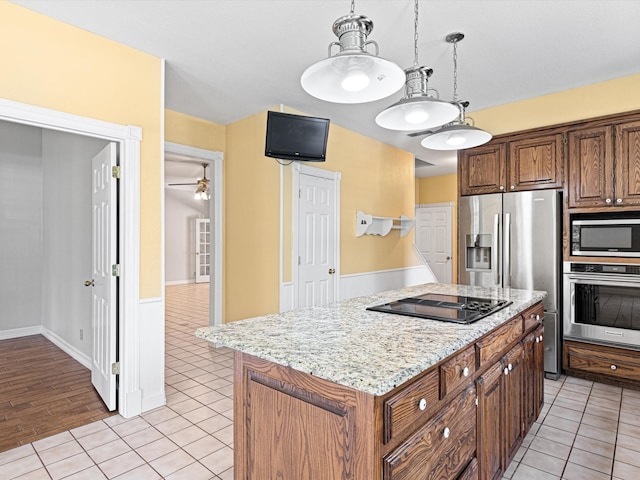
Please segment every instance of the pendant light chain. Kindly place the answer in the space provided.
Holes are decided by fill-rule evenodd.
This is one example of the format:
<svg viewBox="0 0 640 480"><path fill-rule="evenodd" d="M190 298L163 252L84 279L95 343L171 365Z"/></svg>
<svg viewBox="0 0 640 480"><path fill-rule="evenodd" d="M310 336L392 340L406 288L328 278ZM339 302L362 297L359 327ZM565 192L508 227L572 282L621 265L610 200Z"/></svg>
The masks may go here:
<svg viewBox="0 0 640 480"><path fill-rule="evenodd" d="M353 15L355 10L355 0L351 0L351 5L350 14Z"/></svg>
<svg viewBox="0 0 640 480"><path fill-rule="evenodd" d="M453 80L454 78L453 85L453 102L457 103L458 100L457 91L457 41L453 41L453 57L454 71Z"/></svg>
<svg viewBox="0 0 640 480"><path fill-rule="evenodd" d="M415 0L415 6L414 11L415 15L414 20L414 66L419 66L418 55L418 17L419 7L418 9L419 0Z"/></svg>

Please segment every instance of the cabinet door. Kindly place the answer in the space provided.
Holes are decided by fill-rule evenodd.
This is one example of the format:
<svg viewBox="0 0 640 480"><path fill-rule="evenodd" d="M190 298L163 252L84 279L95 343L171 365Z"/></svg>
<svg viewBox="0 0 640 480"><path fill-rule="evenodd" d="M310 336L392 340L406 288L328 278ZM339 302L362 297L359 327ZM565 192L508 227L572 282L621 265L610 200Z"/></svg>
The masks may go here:
<svg viewBox="0 0 640 480"><path fill-rule="evenodd" d="M528 430L535 421L537 417L536 412L537 384L535 375L535 371L537 367L535 355L535 343L536 339L535 332L531 332L523 341L524 357L524 365L525 369L524 380L523 403L525 428Z"/></svg>
<svg viewBox="0 0 640 480"><path fill-rule="evenodd" d="M640 205L640 121L616 125L616 143L615 166L616 183L615 192L615 204L621 206Z"/></svg>
<svg viewBox="0 0 640 480"><path fill-rule="evenodd" d="M459 185L460 195L470 195L492 193L505 191L506 177L506 143L497 143L492 145L486 145L467 150L464 150L459 153L459 172L460 176Z"/></svg>
<svg viewBox="0 0 640 480"><path fill-rule="evenodd" d="M612 127L606 126L574 131L569 133L568 176L569 207L591 207L608 206L614 204L614 198L612 144Z"/></svg>
<svg viewBox="0 0 640 480"><path fill-rule="evenodd" d="M505 462L503 466L505 470L513 458L522 441L524 433L523 410L524 354L522 343L518 343L505 357L503 366L504 382L504 400L502 414L504 416L505 424L504 450L503 457Z"/></svg>
<svg viewBox="0 0 640 480"><path fill-rule="evenodd" d="M510 145L508 166L509 184L509 191L530 190L544 188L558 188L562 186L562 157L563 147L561 134L553 134L544 136L513 141Z"/></svg>
<svg viewBox="0 0 640 480"><path fill-rule="evenodd" d="M535 415L534 422L539 417L544 405L544 357L545 353L544 346L544 326L540 325L534 333L536 338L534 346L534 352L535 370L534 368L535 382L534 398L535 400Z"/></svg>
<svg viewBox="0 0 640 480"><path fill-rule="evenodd" d="M504 423L502 415L502 382L503 372L501 363L498 362L477 379L478 407L478 436L477 457L479 464L479 479L484 480L501 479L504 471L503 452L503 433Z"/></svg>

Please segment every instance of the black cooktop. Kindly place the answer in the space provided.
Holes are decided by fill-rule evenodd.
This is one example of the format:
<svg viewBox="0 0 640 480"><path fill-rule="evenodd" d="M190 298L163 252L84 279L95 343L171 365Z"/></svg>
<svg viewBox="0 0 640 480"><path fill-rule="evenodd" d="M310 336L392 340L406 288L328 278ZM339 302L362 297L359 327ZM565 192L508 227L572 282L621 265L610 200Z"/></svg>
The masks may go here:
<svg viewBox="0 0 640 480"><path fill-rule="evenodd" d="M384 304L366 308L369 310L415 317L464 324L470 324L496 312L512 303L511 301L456 295L451 295L428 293L423 295L407 298Z"/></svg>

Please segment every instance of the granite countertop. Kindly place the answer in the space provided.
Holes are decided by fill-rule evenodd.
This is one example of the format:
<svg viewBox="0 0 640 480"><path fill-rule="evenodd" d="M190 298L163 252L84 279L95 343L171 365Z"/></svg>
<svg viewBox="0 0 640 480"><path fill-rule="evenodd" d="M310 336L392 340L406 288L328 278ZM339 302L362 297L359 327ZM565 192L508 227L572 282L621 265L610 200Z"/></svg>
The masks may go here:
<svg viewBox="0 0 640 480"><path fill-rule="evenodd" d="M311 307L234 322L220 326L200 328L195 333L196 337L208 340L218 346L224 346L374 395L382 395L419 374L546 297L546 292L439 284L425 284L348 300L324 306ZM378 312L366 311L367 307L429 292L458 295L467 295L513 301L511 305L470 325L463 325Z"/></svg>

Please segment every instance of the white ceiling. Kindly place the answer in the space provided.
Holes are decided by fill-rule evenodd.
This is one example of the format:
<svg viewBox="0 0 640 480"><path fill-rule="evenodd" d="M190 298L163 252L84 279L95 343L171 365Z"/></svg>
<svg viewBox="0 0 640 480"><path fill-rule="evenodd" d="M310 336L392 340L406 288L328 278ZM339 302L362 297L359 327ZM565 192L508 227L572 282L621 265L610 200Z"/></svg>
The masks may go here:
<svg viewBox="0 0 640 480"><path fill-rule="evenodd" d="M421 147L418 139L377 127L374 115L402 97L402 91L384 100L358 105L338 105L317 100L303 91L299 82L301 73L311 64L326 57L329 42L337 40L330 29L335 19L350 12L349 0L30 0L13 0L18 4L165 59L166 59L166 107L225 125L281 103L311 115L330 118L333 123L414 153L419 158L435 165L416 173L420 176L455 172L455 154L430 151ZM458 47L458 95L472 103L467 113L482 109L640 72L640 0L420 0L419 63L435 69L429 86L438 90L442 99L452 98L452 47L443 40L448 33L459 31L466 35ZM356 0L354 12L371 17L375 26L369 38L380 45L380 55L406 68L413 64L413 0Z"/></svg>

